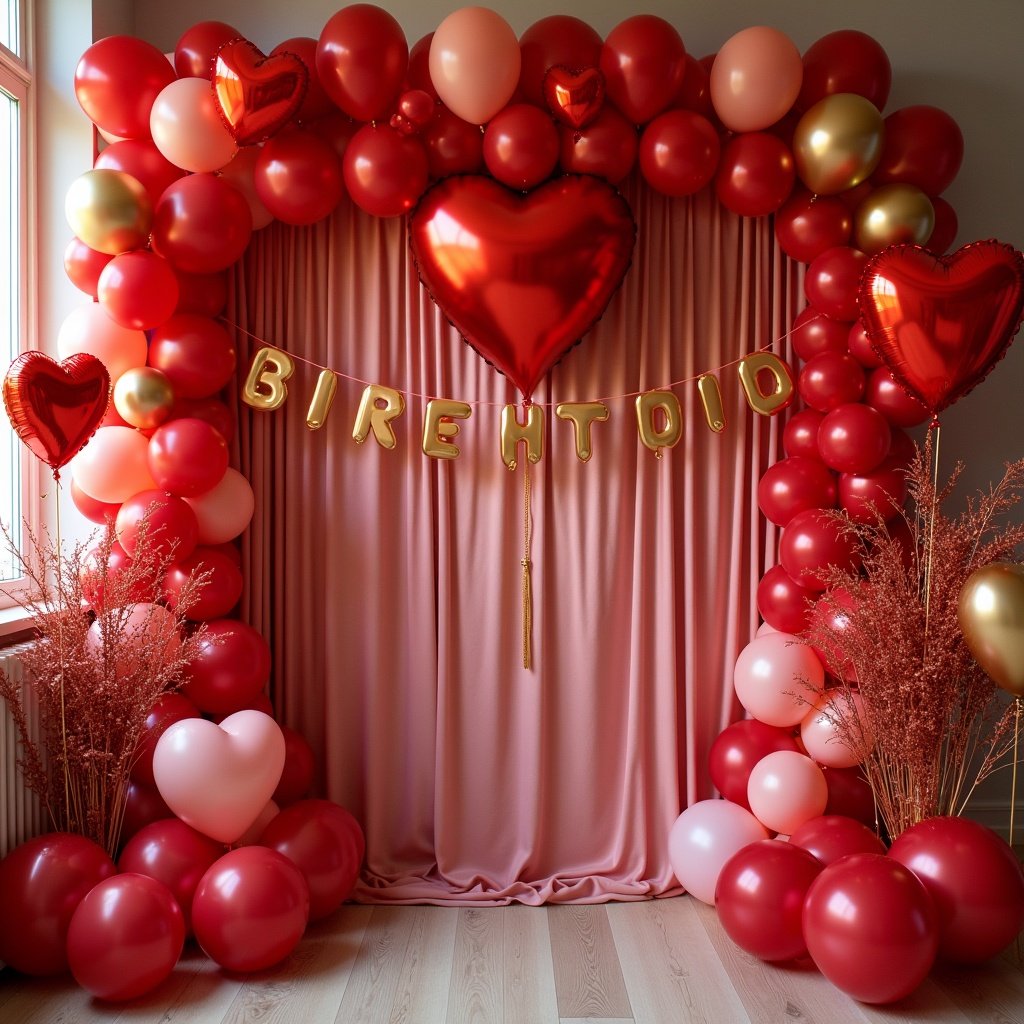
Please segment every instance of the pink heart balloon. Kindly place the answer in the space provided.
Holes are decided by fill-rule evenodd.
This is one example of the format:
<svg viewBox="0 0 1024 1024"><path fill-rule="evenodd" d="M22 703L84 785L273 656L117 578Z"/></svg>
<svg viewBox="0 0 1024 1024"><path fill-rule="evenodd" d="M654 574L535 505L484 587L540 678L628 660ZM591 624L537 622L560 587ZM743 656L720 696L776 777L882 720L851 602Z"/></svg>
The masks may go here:
<svg viewBox="0 0 1024 1024"><path fill-rule="evenodd" d="M153 772L157 787L165 802L180 819L203 834L224 843L233 843L241 837L266 807L278 784L284 767L285 742L282 730L270 716L256 710L243 710L227 717L219 725L204 719L186 719L172 724L159 739L153 755Z"/></svg>

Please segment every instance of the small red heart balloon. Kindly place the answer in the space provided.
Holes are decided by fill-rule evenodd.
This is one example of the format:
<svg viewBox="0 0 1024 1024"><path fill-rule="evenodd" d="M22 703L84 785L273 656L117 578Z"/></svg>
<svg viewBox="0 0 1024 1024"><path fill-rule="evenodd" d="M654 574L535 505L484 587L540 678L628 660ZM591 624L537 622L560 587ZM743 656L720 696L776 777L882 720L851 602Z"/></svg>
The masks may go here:
<svg viewBox="0 0 1024 1024"><path fill-rule="evenodd" d="M635 226L629 206L618 192L597 177L567 176L553 180L525 195L509 190L488 177L449 177L426 193L410 219L410 245L422 281L448 319L479 354L509 378L528 400L539 380L597 321L628 269L635 240Z"/></svg>
<svg viewBox="0 0 1024 1024"><path fill-rule="evenodd" d="M110 381L107 369L99 359L87 353L75 354L58 363L40 351L29 351L17 357L11 365L3 381L3 400L9 418L16 433L35 455L56 472L81 450L99 426L109 402Z"/></svg>
<svg viewBox="0 0 1024 1024"><path fill-rule="evenodd" d="M599 113L605 99L605 81L601 71L593 67L576 72L556 64L547 70L543 81L542 89L545 100L553 116L571 128L579 129L590 123Z"/></svg>
<svg viewBox="0 0 1024 1024"><path fill-rule="evenodd" d="M957 401L983 380L1004 354L1019 328L1024 310L1024 256L1009 245L990 240L971 243L949 256L939 256L915 245L893 245L870 258L861 279L858 298L861 317L872 346L900 385L935 414Z"/></svg>
<svg viewBox="0 0 1024 1024"><path fill-rule="evenodd" d="M214 62L211 80L214 98L226 126L240 146L262 142L273 135L295 116L302 104L308 84L308 69L300 57L288 52L281 52L268 57L249 41L240 38L229 41L218 49Z"/></svg>

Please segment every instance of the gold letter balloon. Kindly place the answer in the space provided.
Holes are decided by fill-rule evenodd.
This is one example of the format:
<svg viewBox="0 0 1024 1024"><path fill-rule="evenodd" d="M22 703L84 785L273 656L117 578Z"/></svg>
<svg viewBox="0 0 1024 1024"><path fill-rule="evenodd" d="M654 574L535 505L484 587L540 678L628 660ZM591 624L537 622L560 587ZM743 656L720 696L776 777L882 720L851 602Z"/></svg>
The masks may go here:
<svg viewBox="0 0 1024 1024"><path fill-rule="evenodd" d="M979 664L1000 688L1017 697L1024 697L1024 564L994 562L975 571L968 579L959 596L958 617L968 647Z"/></svg>

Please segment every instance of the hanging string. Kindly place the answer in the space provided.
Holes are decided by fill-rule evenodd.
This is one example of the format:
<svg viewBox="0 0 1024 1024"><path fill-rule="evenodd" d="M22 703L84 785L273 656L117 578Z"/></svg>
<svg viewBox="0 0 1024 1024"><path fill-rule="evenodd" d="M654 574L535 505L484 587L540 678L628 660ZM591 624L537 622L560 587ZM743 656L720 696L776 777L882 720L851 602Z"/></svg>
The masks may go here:
<svg viewBox="0 0 1024 1024"><path fill-rule="evenodd" d="M56 583L58 595L57 621L57 647L62 653L65 649L62 637L63 625L63 611L67 604L63 586L62 538L61 531L61 487L59 471L54 468L53 477L56 489L55 516L56 551ZM72 819L72 812L67 747L67 734L65 704L65 669L63 652L59 666L60 724L65 792L65 812L63 828L69 831L73 830L76 819Z"/></svg>
<svg viewBox="0 0 1024 1024"><path fill-rule="evenodd" d="M930 608L932 561L933 553L933 544L938 495L939 477L939 464L941 433L941 424L936 416L928 428L934 430L933 485L932 504L929 525L929 533L927 545L925 576L925 643L927 643Z"/></svg>
<svg viewBox="0 0 1024 1024"><path fill-rule="evenodd" d="M531 559L532 537L532 520L530 470L530 461L528 457L523 461L524 471L523 534L522 583L522 652L524 669L531 669L532 633L532 563Z"/></svg>
<svg viewBox="0 0 1024 1024"><path fill-rule="evenodd" d="M1018 766L1018 754L1021 716L1024 697L1018 696L1015 699L1014 731L1010 810L1009 823L1009 844L1012 848L1014 841L1014 827Z"/></svg>

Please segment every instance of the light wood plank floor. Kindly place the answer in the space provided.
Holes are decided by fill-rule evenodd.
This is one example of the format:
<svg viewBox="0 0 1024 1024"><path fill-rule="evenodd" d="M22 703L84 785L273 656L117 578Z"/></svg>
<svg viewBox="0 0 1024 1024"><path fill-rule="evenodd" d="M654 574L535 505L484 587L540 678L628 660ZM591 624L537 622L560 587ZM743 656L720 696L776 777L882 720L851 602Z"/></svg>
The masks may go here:
<svg viewBox="0 0 1024 1024"><path fill-rule="evenodd" d="M686 896L638 903L532 908L515 905L498 909L345 906L333 917L312 927L291 957L273 970L242 977L221 972L192 945L168 981L148 996L127 1005L99 1004L69 979L36 980L0 973L0 1020L5 1024L294 1024L691 1024L884 1024L1024 1024L1024 971L1015 949L977 969L937 968L916 994L890 1007L868 1007L843 996L808 963L779 967L766 965L739 950L724 933L713 909Z"/></svg>

